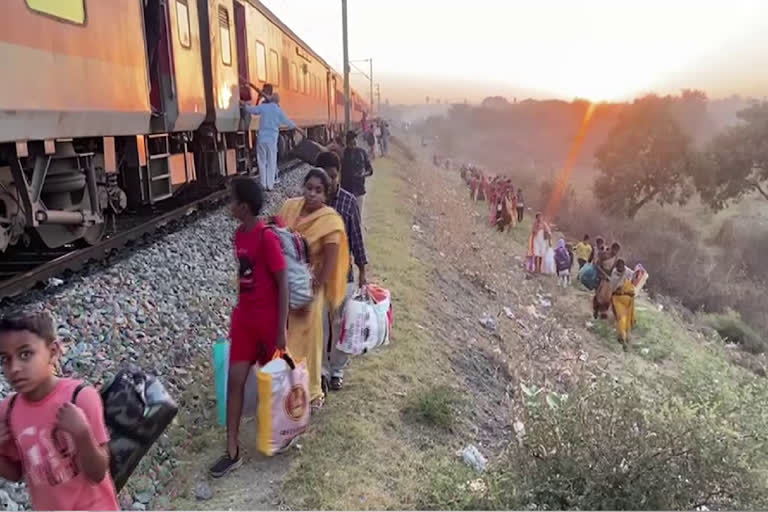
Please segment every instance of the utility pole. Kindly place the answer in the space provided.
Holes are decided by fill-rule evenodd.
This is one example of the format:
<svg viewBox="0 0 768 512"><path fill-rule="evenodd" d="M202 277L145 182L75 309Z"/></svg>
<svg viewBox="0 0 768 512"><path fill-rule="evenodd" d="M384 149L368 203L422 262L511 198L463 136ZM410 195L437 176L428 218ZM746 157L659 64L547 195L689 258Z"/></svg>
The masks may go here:
<svg viewBox="0 0 768 512"><path fill-rule="evenodd" d="M371 117L373 117L374 111L374 106L373 83L373 60L371 57L369 60L369 70L370 92L370 101Z"/></svg>
<svg viewBox="0 0 768 512"><path fill-rule="evenodd" d="M377 104L377 109L380 114L381 111L381 101L380 88L380 84L378 83L376 84Z"/></svg>
<svg viewBox="0 0 768 512"><path fill-rule="evenodd" d="M345 134L350 131L350 94L349 71L348 41L347 20L347 0L342 0L342 13L343 35L344 84L345 106Z"/></svg>

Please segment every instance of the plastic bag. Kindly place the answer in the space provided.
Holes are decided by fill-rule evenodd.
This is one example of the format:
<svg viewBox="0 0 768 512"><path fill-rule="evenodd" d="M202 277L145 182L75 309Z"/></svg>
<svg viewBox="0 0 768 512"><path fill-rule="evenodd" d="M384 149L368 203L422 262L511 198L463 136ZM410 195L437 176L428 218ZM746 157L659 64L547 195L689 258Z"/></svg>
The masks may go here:
<svg viewBox="0 0 768 512"><path fill-rule="evenodd" d="M284 447L295 437L305 432L309 422L310 415L308 374L305 363L302 361L297 364L285 353L256 371L258 391L258 450L267 456L271 456Z"/></svg>
<svg viewBox="0 0 768 512"><path fill-rule="evenodd" d="M219 425L223 426L226 425L226 412L227 390L230 345L228 340L221 338L216 341L213 347L213 363L217 405L217 416Z"/></svg>
<svg viewBox="0 0 768 512"><path fill-rule="evenodd" d="M591 263L586 263L579 272L578 277L579 281L589 290L596 290L598 283L598 271L596 267Z"/></svg>
<svg viewBox="0 0 768 512"><path fill-rule="evenodd" d="M358 355L366 352L369 347L377 346L379 338L379 320L374 306L374 302L364 288L356 292L350 300L346 301L342 315L341 329L338 346L339 351L352 355Z"/></svg>
<svg viewBox="0 0 768 512"><path fill-rule="evenodd" d="M376 314L378 326L378 337L376 346L385 345L389 344L393 321L391 299L390 291L377 285L370 284L365 287L366 291L373 302L373 307ZM368 347L369 349L375 347Z"/></svg>
<svg viewBox="0 0 768 512"><path fill-rule="evenodd" d="M109 449L110 455L110 472L117 492L123 487L143 457L169 425L177 414L178 407L159 379L135 367L129 367L118 372L114 379L102 389L101 394L104 409L105 421L110 433Z"/></svg>
<svg viewBox="0 0 768 512"><path fill-rule="evenodd" d="M542 274L552 275L556 274L555 254L553 249L549 248L545 254L542 263Z"/></svg>

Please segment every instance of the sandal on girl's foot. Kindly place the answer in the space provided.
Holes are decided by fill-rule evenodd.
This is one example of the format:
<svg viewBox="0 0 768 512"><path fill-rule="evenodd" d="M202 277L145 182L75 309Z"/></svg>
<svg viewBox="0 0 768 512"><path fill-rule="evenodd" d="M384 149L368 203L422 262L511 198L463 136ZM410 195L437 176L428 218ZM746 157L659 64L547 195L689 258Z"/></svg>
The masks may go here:
<svg viewBox="0 0 768 512"><path fill-rule="evenodd" d="M330 383L330 389L333 391L338 391L342 390L343 386L343 377L332 377Z"/></svg>
<svg viewBox="0 0 768 512"><path fill-rule="evenodd" d="M324 396L311 400L310 407L311 414L315 414L319 412L323 407L325 403L325 398Z"/></svg>

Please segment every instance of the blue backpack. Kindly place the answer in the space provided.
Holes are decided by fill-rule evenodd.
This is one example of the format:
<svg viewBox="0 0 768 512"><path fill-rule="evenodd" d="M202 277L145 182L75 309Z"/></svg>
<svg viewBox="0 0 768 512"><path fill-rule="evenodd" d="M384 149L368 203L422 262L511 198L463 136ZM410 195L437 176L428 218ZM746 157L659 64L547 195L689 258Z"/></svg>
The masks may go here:
<svg viewBox="0 0 768 512"><path fill-rule="evenodd" d="M556 267L558 271L566 270L570 268L571 264L570 254L566 248L559 248L555 250L555 261Z"/></svg>

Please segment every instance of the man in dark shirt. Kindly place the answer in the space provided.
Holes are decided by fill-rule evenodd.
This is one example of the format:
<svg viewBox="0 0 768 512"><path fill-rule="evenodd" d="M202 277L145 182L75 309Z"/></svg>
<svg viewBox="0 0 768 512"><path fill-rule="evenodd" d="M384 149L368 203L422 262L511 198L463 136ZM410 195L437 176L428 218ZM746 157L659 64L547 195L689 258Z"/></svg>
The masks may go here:
<svg viewBox="0 0 768 512"><path fill-rule="evenodd" d="M356 199L352 194L339 185L339 170L340 162L337 154L329 151L318 155L316 165L326 171L332 183L332 192L327 200L327 204L335 209L343 219L351 253L358 270L358 281L359 287L363 287L367 282L366 273L367 258L362 233L360 214ZM341 320L340 315L326 312L324 319L325 338L328 342L324 362L324 378L330 377L329 389L334 390L340 390L343 386L344 369L350 356L337 349L340 334ZM347 292L347 301L356 290L353 271L350 265Z"/></svg>
<svg viewBox="0 0 768 512"><path fill-rule="evenodd" d="M366 178L373 174L373 169L364 148L357 147L357 134L353 131L348 131L346 138L346 147L344 151L341 172L341 187L350 193L355 196L361 219L363 215L363 204L366 191L365 184Z"/></svg>

